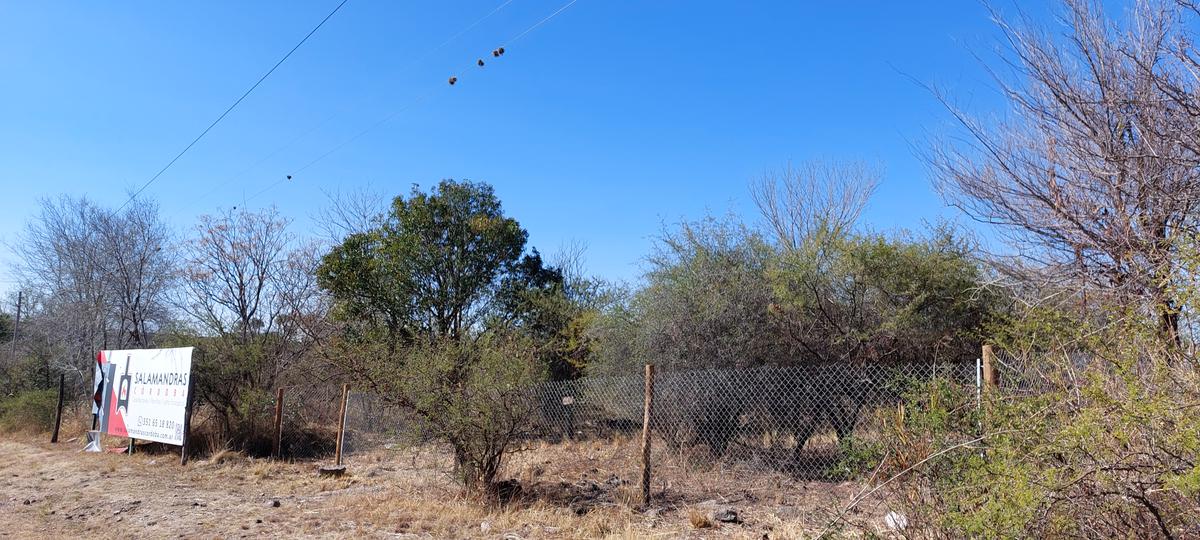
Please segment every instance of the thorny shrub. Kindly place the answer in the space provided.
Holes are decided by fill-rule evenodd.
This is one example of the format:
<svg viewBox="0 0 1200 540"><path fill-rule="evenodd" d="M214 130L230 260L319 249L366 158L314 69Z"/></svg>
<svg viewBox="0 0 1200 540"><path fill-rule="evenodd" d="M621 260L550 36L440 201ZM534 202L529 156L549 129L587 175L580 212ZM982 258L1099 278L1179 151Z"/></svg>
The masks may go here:
<svg viewBox="0 0 1200 540"><path fill-rule="evenodd" d="M1151 326L1129 322L1136 317L1123 317L1101 328L1078 327L1070 337L1055 339L1042 333L1043 346L1027 350L1025 357L1008 356L999 388L985 393L981 410L977 412L973 390L935 382L912 391L889 428L892 445L878 477L893 504L909 515L908 536L940 538L1193 537L1200 535L1200 426L1200 385L1193 360L1175 347L1160 345ZM1045 320L1034 324L1045 329Z"/></svg>

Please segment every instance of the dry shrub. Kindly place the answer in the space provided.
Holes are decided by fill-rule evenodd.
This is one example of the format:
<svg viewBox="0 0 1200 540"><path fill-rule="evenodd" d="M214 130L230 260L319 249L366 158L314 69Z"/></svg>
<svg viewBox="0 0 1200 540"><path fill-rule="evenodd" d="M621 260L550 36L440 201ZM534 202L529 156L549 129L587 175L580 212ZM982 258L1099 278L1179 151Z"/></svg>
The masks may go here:
<svg viewBox="0 0 1200 540"><path fill-rule="evenodd" d="M1200 417L1193 412L1200 406L1200 385L1194 360L1169 344L1159 342L1152 325L1121 324L1093 330L1078 328L1080 339L1040 337L1042 345L1021 357L1008 359L1008 365L1026 368L1004 373L1001 387L988 395L977 415L972 394L947 386L927 386L910 393L907 407L891 428L890 439L896 441L880 478L901 475L891 486L892 502L908 516L910 533L931 538L1091 537L1200 538Z"/></svg>
<svg viewBox="0 0 1200 540"><path fill-rule="evenodd" d="M207 461L208 464L213 465L240 464L246 462L246 456L239 452L229 449L222 449L212 454Z"/></svg>
<svg viewBox="0 0 1200 540"><path fill-rule="evenodd" d="M198 410L192 422L189 438L189 451L192 456L212 455L225 449L232 449L251 457L263 458L272 456L274 437L273 425L260 422L239 424L230 429L223 429L220 422L204 417L205 412ZM282 424L281 457L285 459L306 459L324 457L332 454L336 448L337 426L311 423L289 419Z"/></svg>
<svg viewBox="0 0 1200 540"><path fill-rule="evenodd" d="M692 526L697 529L705 529L713 527L714 523L710 519L705 513L692 509L694 510L689 511L688 518Z"/></svg>

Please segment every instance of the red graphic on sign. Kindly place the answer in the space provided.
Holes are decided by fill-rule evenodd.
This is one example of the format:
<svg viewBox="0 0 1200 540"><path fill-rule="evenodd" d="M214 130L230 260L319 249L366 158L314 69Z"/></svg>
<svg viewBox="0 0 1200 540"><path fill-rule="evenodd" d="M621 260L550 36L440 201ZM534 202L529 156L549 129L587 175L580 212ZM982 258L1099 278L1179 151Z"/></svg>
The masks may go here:
<svg viewBox="0 0 1200 540"><path fill-rule="evenodd" d="M128 436L125 419L125 412L117 408L118 398L116 385L110 385L112 392L110 399L108 415L108 425L107 434L115 436Z"/></svg>

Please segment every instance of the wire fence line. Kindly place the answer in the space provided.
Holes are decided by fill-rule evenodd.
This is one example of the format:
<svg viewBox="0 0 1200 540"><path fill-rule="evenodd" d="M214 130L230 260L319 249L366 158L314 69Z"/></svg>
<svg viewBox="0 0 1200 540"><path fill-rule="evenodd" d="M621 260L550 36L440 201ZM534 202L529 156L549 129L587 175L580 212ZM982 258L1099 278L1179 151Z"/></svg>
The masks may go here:
<svg viewBox="0 0 1200 540"><path fill-rule="evenodd" d="M654 378L655 394L650 419L656 452L686 453L694 460L784 471L806 479L841 479L853 474L856 448L884 444L882 425L910 391L924 383L942 379L975 395L979 378L976 362L910 364L835 364L661 372ZM547 382L531 387L527 395L531 412L527 438L552 443L576 440L637 438L643 429L644 377L632 374ZM348 455L424 442L419 437L420 422L371 393L352 391L347 401L344 453ZM339 402L327 399L325 417L332 411L335 427Z"/></svg>
<svg viewBox="0 0 1200 540"><path fill-rule="evenodd" d="M842 479L855 474L852 462L863 447L885 445L883 423L894 416L907 393L933 380L948 381L979 398L981 370L978 362L871 364L846 363L658 372L654 382L655 399L649 417L655 452L670 452L698 462L786 472L801 479ZM629 440L639 437L643 428L645 378L639 374L594 376L537 384L523 393L529 413L524 442L560 443L575 440ZM341 421L341 385L321 384L284 387L264 401L255 403L260 456L268 452L287 459L333 454ZM388 403L386 396L350 388L346 401L343 454L347 458L383 449L403 448L430 442L429 432L415 415ZM1001 353L994 359L1004 391L1037 392L1042 377L1011 355ZM215 420L200 407L194 426ZM280 416L277 424L270 421L277 406ZM80 411L91 401L80 399Z"/></svg>
<svg viewBox="0 0 1200 540"><path fill-rule="evenodd" d="M313 385L284 387L282 394L276 394L276 400L279 395L283 395L283 404L279 409L281 413L279 436L279 455L285 457L327 454L335 451L340 409L341 386Z"/></svg>
<svg viewBox="0 0 1200 540"><path fill-rule="evenodd" d="M654 400L650 413L651 433L670 451L687 451L694 459L745 463L790 471L803 477L820 478L841 475L849 443L879 443L881 412L892 412L915 383L941 378L967 387L976 384L974 363L955 364L832 364L744 369L664 372L655 377ZM608 437L639 432L643 423L643 379L635 375L544 383L538 390L538 434L549 439Z"/></svg>

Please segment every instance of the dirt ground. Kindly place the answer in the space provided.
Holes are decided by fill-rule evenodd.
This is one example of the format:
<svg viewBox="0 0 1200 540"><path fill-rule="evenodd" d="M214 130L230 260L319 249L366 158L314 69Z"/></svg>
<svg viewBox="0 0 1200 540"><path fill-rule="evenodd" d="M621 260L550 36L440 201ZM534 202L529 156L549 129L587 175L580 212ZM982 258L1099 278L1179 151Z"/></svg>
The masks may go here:
<svg viewBox="0 0 1200 540"><path fill-rule="evenodd" d="M516 501L503 507L485 504L463 493L450 479L447 458L437 450L376 450L349 456L347 477L336 479L318 477L318 462L281 463L225 453L180 466L177 454L139 452L132 455L83 453L78 438L54 445L31 438L0 435L0 538L244 538L253 537L372 538L807 538L824 529L833 508L839 508L861 488L851 483L800 482L781 474L751 473L745 470L679 465L669 456L656 457L655 503L647 509L636 503L638 472L629 458L636 446L633 441L606 441L534 446L513 458L506 475L521 481L521 491ZM882 527L880 504L856 510L856 519ZM714 511L735 509L740 523L722 523L710 519ZM855 538L865 531L848 532Z"/></svg>

